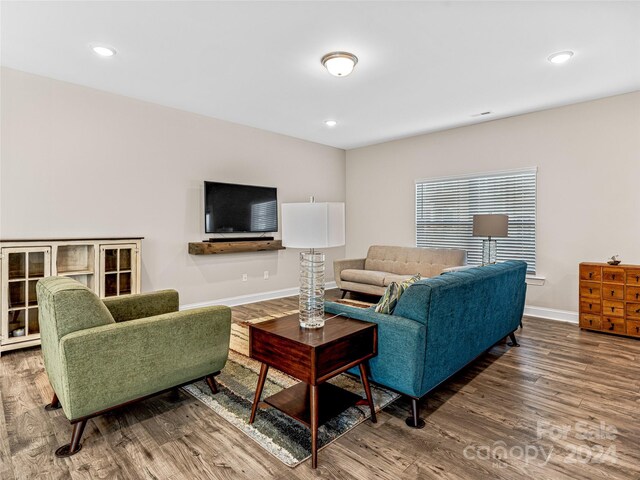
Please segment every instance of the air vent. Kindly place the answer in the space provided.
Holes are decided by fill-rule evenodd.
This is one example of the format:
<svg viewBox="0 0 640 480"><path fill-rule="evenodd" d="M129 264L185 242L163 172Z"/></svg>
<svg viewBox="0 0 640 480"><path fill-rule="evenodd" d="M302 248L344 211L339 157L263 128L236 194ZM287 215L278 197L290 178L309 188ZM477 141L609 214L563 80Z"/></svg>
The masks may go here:
<svg viewBox="0 0 640 480"><path fill-rule="evenodd" d="M477 117L489 115L493 113L492 111L485 111L480 113L472 114L471 117Z"/></svg>

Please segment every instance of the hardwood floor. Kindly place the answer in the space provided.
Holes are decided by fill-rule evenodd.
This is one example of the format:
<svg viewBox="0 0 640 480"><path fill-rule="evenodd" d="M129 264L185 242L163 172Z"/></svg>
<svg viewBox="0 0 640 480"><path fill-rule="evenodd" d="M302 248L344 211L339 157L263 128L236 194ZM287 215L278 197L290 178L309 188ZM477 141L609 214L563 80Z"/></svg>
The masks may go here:
<svg viewBox="0 0 640 480"><path fill-rule="evenodd" d="M9 353L0 357L0 480L37 478L108 479L257 479L261 478L408 479L427 478L502 479L522 478L551 479L640 479L640 340L580 331L576 325L525 317L524 328L518 335L520 349L500 344L432 394L421 413L427 424L423 430L410 429L404 423L410 404L402 398L379 414L377 424L363 423L320 452L318 471L312 471L308 461L292 470L282 464L209 409L183 391L177 400L167 393L121 411L93 419L87 424L81 452L70 458L56 459L52 451L69 440L70 427L61 411L47 412L43 409L52 396L38 348ZM234 322L297 308L297 299L292 297L233 308Z"/></svg>

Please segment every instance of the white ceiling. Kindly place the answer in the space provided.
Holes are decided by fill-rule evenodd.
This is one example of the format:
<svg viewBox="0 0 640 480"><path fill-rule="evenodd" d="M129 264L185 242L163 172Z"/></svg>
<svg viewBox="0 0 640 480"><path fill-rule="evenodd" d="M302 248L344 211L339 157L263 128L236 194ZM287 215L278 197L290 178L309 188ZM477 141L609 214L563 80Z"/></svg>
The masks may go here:
<svg viewBox="0 0 640 480"><path fill-rule="evenodd" d="M1 6L1 65L345 149L640 89L640 2L310 2L167 2L163 1L107 2L3 2ZM320 57L333 50L345 50L356 54L360 60L351 77L334 78L320 65ZM113 45L119 53L110 59L97 58L88 48L92 41ZM546 60L549 54L563 50L575 50L573 60L557 67ZM470 115L489 110L494 114L478 119ZM340 122L333 129L323 125L327 118Z"/></svg>

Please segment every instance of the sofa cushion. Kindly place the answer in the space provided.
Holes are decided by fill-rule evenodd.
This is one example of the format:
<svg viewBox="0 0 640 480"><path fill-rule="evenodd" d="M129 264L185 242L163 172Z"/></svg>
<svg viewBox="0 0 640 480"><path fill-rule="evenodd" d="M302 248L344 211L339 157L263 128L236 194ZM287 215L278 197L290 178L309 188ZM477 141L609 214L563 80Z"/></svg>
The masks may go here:
<svg viewBox="0 0 640 480"><path fill-rule="evenodd" d="M393 282L395 282L399 284L413 278L412 275L402 275L392 274L390 273L384 276L384 285L387 286L391 284Z"/></svg>
<svg viewBox="0 0 640 480"><path fill-rule="evenodd" d="M358 283L373 285L383 287L385 286L384 281L385 277L388 273L381 271L351 269L346 269L341 272L341 276L342 280Z"/></svg>
<svg viewBox="0 0 640 480"><path fill-rule="evenodd" d="M401 275L412 275L419 273L424 277L438 276L445 268L458 265L464 265L466 261L466 250L411 247L385 246L374 245L369 248L365 264L365 270L381 271Z"/></svg>

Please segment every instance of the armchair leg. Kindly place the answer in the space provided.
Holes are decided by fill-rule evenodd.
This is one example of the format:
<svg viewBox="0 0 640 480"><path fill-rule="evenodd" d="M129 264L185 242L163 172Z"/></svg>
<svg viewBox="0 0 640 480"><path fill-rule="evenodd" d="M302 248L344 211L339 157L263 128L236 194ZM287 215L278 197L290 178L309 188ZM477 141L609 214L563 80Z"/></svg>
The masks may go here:
<svg viewBox="0 0 640 480"><path fill-rule="evenodd" d="M215 380L215 375L217 374L206 375L205 379L211 391L214 395L218 393L218 388L217 384Z"/></svg>
<svg viewBox="0 0 640 480"><path fill-rule="evenodd" d="M55 451L55 455L60 458L72 456L82 449L82 445L80 442L87 422L86 418L85 420L81 420L74 424L73 425L73 430L70 443L60 447Z"/></svg>
<svg viewBox="0 0 640 480"><path fill-rule="evenodd" d="M54 391L53 397L50 404L49 404L44 407L46 411L53 411L61 408L61 406L56 393Z"/></svg>
<svg viewBox="0 0 640 480"><path fill-rule="evenodd" d="M348 292L345 290L343 290L342 293L341 299L344 299Z"/></svg>
<svg viewBox="0 0 640 480"><path fill-rule="evenodd" d="M509 334L509 335L511 342L508 343L509 346L514 347L519 347L520 345L517 341L516 337L514 332L513 332Z"/></svg>
<svg viewBox="0 0 640 480"><path fill-rule="evenodd" d="M412 406L412 415L406 419L405 423L410 427L420 429L424 428L425 424L424 420L419 417L419 399L411 398Z"/></svg>

